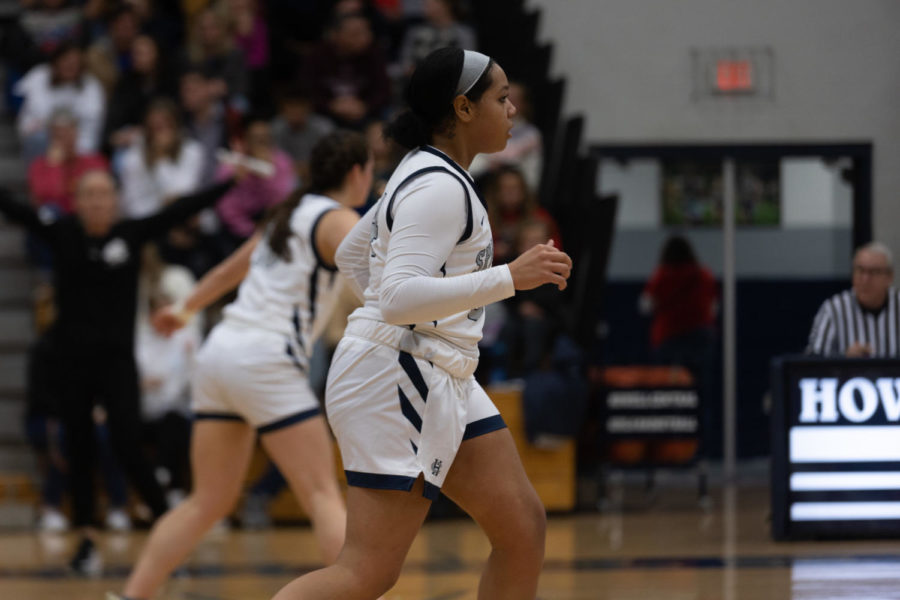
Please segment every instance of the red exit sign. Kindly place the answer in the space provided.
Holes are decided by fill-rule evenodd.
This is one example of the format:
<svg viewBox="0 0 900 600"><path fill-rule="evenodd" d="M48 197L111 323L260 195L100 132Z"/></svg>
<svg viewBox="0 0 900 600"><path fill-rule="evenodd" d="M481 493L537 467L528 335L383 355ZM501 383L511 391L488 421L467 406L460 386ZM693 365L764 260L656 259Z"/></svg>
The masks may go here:
<svg viewBox="0 0 900 600"><path fill-rule="evenodd" d="M755 88L753 74L753 66L751 60L734 60L720 59L716 62L715 75L715 87L718 92L723 93L742 93L753 92Z"/></svg>

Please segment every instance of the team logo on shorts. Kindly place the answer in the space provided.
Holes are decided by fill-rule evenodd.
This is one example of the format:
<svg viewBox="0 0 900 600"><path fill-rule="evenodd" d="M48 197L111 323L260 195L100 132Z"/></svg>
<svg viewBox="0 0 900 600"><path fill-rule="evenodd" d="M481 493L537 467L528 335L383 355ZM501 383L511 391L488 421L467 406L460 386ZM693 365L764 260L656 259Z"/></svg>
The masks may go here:
<svg viewBox="0 0 900 600"><path fill-rule="evenodd" d="M442 462L440 459L436 458L432 464L431 469L433 476L438 476L439 473L442 466Z"/></svg>

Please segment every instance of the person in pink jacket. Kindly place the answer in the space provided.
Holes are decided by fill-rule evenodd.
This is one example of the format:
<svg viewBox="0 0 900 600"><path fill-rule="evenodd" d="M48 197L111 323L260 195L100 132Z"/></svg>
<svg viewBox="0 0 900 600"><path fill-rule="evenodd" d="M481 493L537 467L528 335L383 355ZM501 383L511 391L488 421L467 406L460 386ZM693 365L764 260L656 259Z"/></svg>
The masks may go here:
<svg viewBox="0 0 900 600"><path fill-rule="evenodd" d="M254 159L264 161L274 166L274 173L269 177L250 171L240 165L223 164L216 175L220 181L234 176L238 183L223 198L217 205L217 212L222 223L224 233L237 244L252 235L258 222L268 208L282 201L296 186L296 179L292 160L287 154L275 146L269 123L262 119L252 118L246 125L243 138L234 143L234 149Z"/></svg>

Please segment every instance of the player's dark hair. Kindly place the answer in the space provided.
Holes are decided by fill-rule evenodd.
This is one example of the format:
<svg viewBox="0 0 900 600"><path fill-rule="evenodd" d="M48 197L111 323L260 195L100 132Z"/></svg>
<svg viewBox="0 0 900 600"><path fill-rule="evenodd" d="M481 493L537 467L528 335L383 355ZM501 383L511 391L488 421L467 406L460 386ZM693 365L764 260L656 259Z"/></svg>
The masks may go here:
<svg viewBox="0 0 900 600"><path fill-rule="evenodd" d="M440 48L430 53L414 71L406 88L405 101L409 108L400 113L386 128L385 134L404 147L410 149L431 143L434 134L443 132L452 126L454 116L453 102L458 81L463 67L464 51L458 48ZM492 58L480 78L465 95L470 101L477 102L492 83L491 69L494 63Z"/></svg>
<svg viewBox="0 0 900 600"><path fill-rule="evenodd" d="M337 130L327 135L317 142L311 152L308 184L303 188L294 191L282 202L271 209L264 222L267 229L268 243L271 251L287 262L293 260L288 242L292 233L290 225L291 216L305 195L309 193L321 194L338 189L343 185L346 177L355 165L365 166L369 159L369 150L365 137L360 133L344 130Z"/></svg>
<svg viewBox="0 0 900 600"><path fill-rule="evenodd" d="M666 241L661 252L660 263L664 265L688 265L697 264L696 256L690 243L685 237L678 235L674 235Z"/></svg>

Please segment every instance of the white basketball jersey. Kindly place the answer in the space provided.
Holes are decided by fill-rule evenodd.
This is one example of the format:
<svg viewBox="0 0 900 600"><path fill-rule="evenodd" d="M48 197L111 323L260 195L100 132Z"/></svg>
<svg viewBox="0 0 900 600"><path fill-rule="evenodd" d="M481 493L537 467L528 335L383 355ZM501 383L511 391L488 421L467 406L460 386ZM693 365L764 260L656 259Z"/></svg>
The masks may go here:
<svg viewBox="0 0 900 600"><path fill-rule="evenodd" d="M433 277L452 277L491 268L493 256L493 240L486 209L473 186L470 174L442 152L429 145L407 153L392 175L381 198L373 221L369 261L369 284L364 294L365 304L353 313L351 319L358 317L374 320L383 320L379 306L381 280L385 264L393 220L397 210L401 210L404 187L421 178L453 178L465 190L465 204L460 203L459 214L466 223L462 236L440 270L432 273ZM481 339L484 316L484 306L472 306L470 309L436 321L406 324L418 334L438 337L453 344L468 353L477 352L477 343Z"/></svg>
<svg viewBox="0 0 900 600"><path fill-rule="evenodd" d="M320 195L306 194L290 217L291 235L288 242L291 260L285 261L271 250L267 235L263 236L252 255L250 270L239 288L237 299L223 310L226 319L281 333L286 337L286 351L296 362L305 367L312 352L314 343L326 326L338 292L336 268L323 264L313 243L316 228L323 214L342 206L334 200Z"/></svg>

